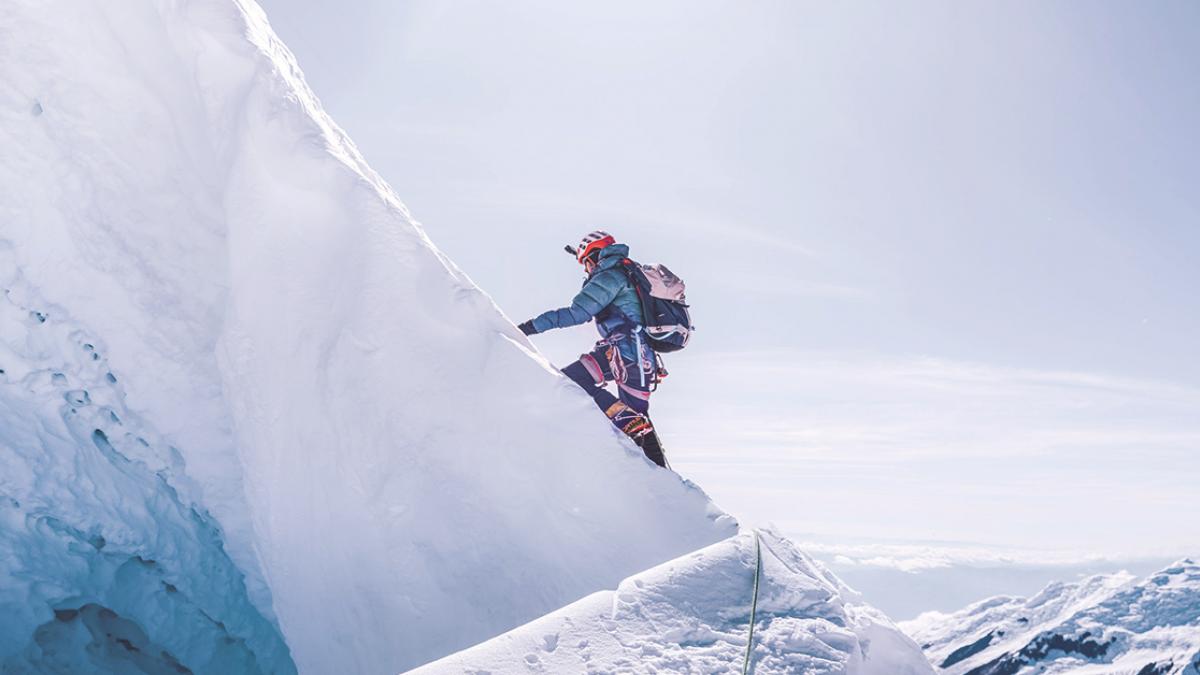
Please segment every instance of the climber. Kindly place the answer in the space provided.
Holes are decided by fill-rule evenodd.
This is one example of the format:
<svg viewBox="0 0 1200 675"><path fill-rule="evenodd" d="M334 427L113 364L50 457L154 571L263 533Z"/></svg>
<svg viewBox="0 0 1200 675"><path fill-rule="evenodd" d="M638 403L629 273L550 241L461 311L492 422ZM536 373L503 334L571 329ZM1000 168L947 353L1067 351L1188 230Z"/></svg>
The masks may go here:
<svg viewBox="0 0 1200 675"><path fill-rule="evenodd" d="M587 276L582 288L569 307L548 311L517 326L527 335L578 325L594 319L601 337L594 349L563 369L563 373L587 392L617 427L632 439L655 464L666 467L661 444L648 415L650 395L662 373L656 354L643 336L642 302L624 267L630 249L602 230L585 235L577 248L566 247L583 267ZM615 381L619 396L614 396L605 385L610 381Z"/></svg>

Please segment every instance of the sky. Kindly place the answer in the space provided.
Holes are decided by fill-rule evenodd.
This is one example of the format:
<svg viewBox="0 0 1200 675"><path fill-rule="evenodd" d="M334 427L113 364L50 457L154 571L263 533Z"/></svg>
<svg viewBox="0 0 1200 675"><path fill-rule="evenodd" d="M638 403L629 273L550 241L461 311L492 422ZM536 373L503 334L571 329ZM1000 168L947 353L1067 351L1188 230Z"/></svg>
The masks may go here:
<svg viewBox="0 0 1200 675"><path fill-rule="evenodd" d="M662 262L686 280L698 330L689 349L666 360L672 374L651 403L673 466L747 524L773 524L828 556L853 584L862 570L954 570L963 565L1040 565L1045 577L1105 560L1132 566L1200 553L1200 349L1200 77L1200 5L1193 2L838 3L673 1L604 3L262 0L265 9L323 103L443 250L517 322L570 301L582 271L561 249L597 227L612 231L642 262ZM584 327L536 337L535 344L561 366L589 348L595 333ZM1036 591L998 576L963 593Z"/></svg>

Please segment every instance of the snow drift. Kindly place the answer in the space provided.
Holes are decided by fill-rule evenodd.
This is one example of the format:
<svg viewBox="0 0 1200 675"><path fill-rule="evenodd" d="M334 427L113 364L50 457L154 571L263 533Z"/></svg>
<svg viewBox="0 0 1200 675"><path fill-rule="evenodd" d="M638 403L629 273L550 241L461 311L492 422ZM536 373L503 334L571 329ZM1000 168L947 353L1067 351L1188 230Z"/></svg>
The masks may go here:
<svg viewBox="0 0 1200 675"><path fill-rule="evenodd" d="M523 674L530 672L571 673L741 673L748 639L754 575L758 560L753 533L745 533L623 580L616 590L597 593L489 641L418 669L412 674L461 673ZM764 532L761 543L762 561L751 663L754 673L914 675L934 672L914 642L825 569L776 534Z"/></svg>
<svg viewBox="0 0 1200 675"><path fill-rule="evenodd" d="M1052 583L1031 599L1001 596L979 602L953 614L931 612L900 625L921 644L932 661L947 673L973 675L1022 675L1036 673L1087 673L1097 675L1197 675L1200 671L1200 565L1184 559L1141 581L1127 574L1096 575L1075 583Z"/></svg>
<svg viewBox="0 0 1200 675"><path fill-rule="evenodd" d="M440 253L322 109L255 4L240 0L11 0L0 7L0 276L4 285L0 387L0 574L0 662L37 669L53 658L104 671L119 660L142 669L184 667L235 671L308 672L394 672L468 646L659 562L728 537L735 527L696 487L651 466L598 415L592 403L539 358L493 303Z"/></svg>

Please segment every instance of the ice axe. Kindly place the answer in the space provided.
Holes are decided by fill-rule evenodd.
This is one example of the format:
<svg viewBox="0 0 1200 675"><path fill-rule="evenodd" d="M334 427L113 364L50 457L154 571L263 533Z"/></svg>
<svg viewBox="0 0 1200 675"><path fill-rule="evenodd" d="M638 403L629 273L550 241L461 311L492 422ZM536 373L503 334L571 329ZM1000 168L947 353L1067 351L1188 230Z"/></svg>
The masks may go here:
<svg viewBox="0 0 1200 675"><path fill-rule="evenodd" d="M567 252L577 259L578 259L578 252L576 247L570 245L566 245L563 249Z"/></svg>

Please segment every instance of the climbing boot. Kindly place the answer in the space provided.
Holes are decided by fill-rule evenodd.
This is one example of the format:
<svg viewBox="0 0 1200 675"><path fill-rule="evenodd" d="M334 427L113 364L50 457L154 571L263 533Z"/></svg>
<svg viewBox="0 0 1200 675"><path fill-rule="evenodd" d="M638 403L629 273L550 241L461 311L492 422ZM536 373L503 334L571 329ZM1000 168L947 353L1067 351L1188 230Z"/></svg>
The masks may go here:
<svg viewBox="0 0 1200 675"><path fill-rule="evenodd" d="M662 467L666 466L661 443L650 420L647 416L637 412L619 400L607 409L606 414L619 429L632 439L637 446L642 449L648 459Z"/></svg>

